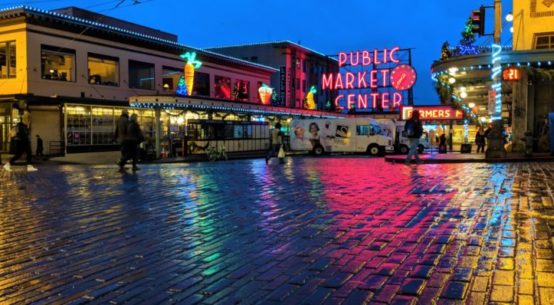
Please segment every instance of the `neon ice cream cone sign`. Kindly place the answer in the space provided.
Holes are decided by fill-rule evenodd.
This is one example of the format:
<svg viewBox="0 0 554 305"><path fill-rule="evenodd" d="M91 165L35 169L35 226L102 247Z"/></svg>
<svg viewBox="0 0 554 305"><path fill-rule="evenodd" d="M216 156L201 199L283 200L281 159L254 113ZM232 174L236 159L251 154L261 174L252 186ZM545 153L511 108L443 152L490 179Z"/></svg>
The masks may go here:
<svg viewBox="0 0 554 305"><path fill-rule="evenodd" d="M260 101L261 99L262 104L268 105L270 103L273 92L273 88L270 87L264 83L263 83L261 87L258 88L258 92L260 96Z"/></svg>

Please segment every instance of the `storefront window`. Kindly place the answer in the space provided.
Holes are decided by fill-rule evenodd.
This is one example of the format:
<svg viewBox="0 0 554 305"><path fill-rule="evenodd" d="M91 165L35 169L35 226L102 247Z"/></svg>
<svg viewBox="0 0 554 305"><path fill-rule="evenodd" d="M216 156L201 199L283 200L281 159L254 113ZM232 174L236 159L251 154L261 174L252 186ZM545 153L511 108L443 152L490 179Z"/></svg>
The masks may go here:
<svg viewBox="0 0 554 305"><path fill-rule="evenodd" d="M247 81L239 80L235 80L234 86L233 89L233 98L234 100L243 101L248 101L249 95L249 82Z"/></svg>
<svg viewBox="0 0 554 305"><path fill-rule="evenodd" d="M109 145L114 143L114 108L101 108L93 107L92 110L92 145Z"/></svg>
<svg viewBox="0 0 554 305"><path fill-rule="evenodd" d="M90 145L91 143L91 112L90 107L86 106L74 106L66 108L67 114L67 146Z"/></svg>
<svg viewBox="0 0 554 305"><path fill-rule="evenodd" d="M231 79L227 77L217 76L216 75L214 79L215 81L215 98L224 99L231 99Z"/></svg>
<svg viewBox="0 0 554 305"><path fill-rule="evenodd" d="M16 78L16 47L15 42L0 42L0 79L11 78Z"/></svg>
<svg viewBox="0 0 554 305"><path fill-rule="evenodd" d="M119 59L117 58L101 55L93 54L89 53L88 61L88 65L89 83L92 84L112 86L119 86Z"/></svg>
<svg viewBox="0 0 554 305"><path fill-rule="evenodd" d="M150 90L154 90L155 84L154 64L146 63L130 60L129 63L129 87L132 88Z"/></svg>
<svg viewBox="0 0 554 305"><path fill-rule="evenodd" d="M206 73L196 72L194 78L194 91L193 95L200 96L205 96L209 97L210 95L210 79L209 74Z"/></svg>
<svg viewBox="0 0 554 305"><path fill-rule="evenodd" d="M63 81L75 81L75 50L61 48L42 45L41 50L41 65L42 77L43 79Z"/></svg>
<svg viewBox="0 0 554 305"><path fill-rule="evenodd" d="M179 80L182 75L183 77L183 70L181 69L167 67L163 67L162 70L163 75L162 76L162 82L164 91L169 92L173 92L177 89L177 85Z"/></svg>

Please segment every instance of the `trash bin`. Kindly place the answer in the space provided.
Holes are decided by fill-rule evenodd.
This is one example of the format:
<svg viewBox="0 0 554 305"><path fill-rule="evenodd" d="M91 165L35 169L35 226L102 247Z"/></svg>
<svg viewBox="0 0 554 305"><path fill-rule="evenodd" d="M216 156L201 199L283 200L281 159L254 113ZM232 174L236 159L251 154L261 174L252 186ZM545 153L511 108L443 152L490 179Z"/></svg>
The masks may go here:
<svg viewBox="0 0 554 305"><path fill-rule="evenodd" d="M461 147L461 153L471 153L472 149L472 145L470 144L462 144Z"/></svg>

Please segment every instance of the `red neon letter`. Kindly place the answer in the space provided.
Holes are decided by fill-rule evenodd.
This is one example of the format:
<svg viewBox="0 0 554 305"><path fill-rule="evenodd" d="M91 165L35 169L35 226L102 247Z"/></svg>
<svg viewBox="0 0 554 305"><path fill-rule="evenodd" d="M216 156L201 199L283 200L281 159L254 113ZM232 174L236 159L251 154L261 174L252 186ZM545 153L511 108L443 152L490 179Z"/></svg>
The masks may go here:
<svg viewBox="0 0 554 305"><path fill-rule="evenodd" d="M362 53L362 65L365 66L370 65L371 63L371 58L369 52L366 50L365 49Z"/></svg>
<svg viewBox="0 0 554 305"><path fill-rule="evenodd" d="M322 90L328 89L333 90L333 74L331 73L329 74L323 74L322 77Z"/></svg>
<svg viewBox="0 0 554 305"><path fill-rule="evenodd" d="M351 66L357 66L359 63L359 52L357 51L355 52L356 56L356 60L354 63L354 56L353 52L350 52L350 62Z"/></svg>
<svg viewBox="0 0 554 305"><path fill-rule="evenodd" d="M400 107L402 100L402 94L398 92L394 92L393 95L393 108Z"/></svg>
<svg viewBox="0 0 554 305"><path fill-rule="evenodd" d="M378 100L379 93L371 93L372 101L373 110L374 109L378 108L377 107L377 98Z"/></svg>
<svg viewBox="0 0 554 305"><path fill-rule="evenodd" d="M395 53L401 48L398 47L393 48L390 52L389 55L389 57L391 62L396 63L400 62L400 60L395 57Z"/></svg>
<svg viewBox="0 0 554 305"><path fill-rule="evenodd" d="M385 48L383 51L383 63L386 63L384 64L388 63L388 57L387 52L389 51Z"/></svg>
<svg viewBox="0 0 554 305"><path fill-rule="evenodd" d="M346 63L347 59L347 54L343 52L340 52L339 55L339 67L343 66Z"/></svg>
<svg viewBox="0 0 554 305"><path fill-rule="evenodd" d="M367 86L366 79L365 81L366 74L367 72L365 71L363 72L358 72L358 88L366 88Z"/></svg>
<svg viewBox="0 0 554 305"><path fill-rule="evenodd" d="M346 89L354 89L354 85L353 85L355 77L355 75L351 72L347 72L346 75Z"/></svg>
<svg viewBox="0 0 554 305"><path fill-rule="evenodd" d="M446 120L447 119L451 118L451 111L447 109L448 110L444 110Z"/></svg>
<svg viewBox="0 0 554 305"><path fill-rule="evenodd" d="M378 83L377 72L379 71L375 70L372 70L370 73L370 87L373 88L377 88L377 81Z"/></svg>
<svg viewBox="0 0 554 305"><path fill-rule="evenodd" d="M374 55L373 60L374 58L374 63L377 65L382 63L383 62L379 61L378 54L379 52L376 48L374 51Z"/></svg>
<svg viewBox="0 0 554 305"><path fill-rule="evenodd" d="M366 109L368 108L367 99L367 95L363 94L359 94L358 97L358 109Z"/></svg>
<svg viewBox="0 0 554 305"><path fill-rule="evenodd" d="M335 99L334 104L335 102L335 107L338 109L345 109L341 106L340 105L340 100L345 96L341 95L338 95Z"/></svg>
<svg viewBox="0 0 554 305"><path fill-rule="evenodd" d="M355 106L355 102L354 100L355 94L348 94L347 97L347 108L350 109L354 106Z"/></svg>
<svg viewBox="0 0 554 305"><path fill-rule="evenodd" d="M387 86L387 82L389 79L389 78L388 74L390 73L390 69L383 69L382 71L381 69L382 79L382 83L383 85L381 86L385 87Z"/></svg>
<svg viewBox="0 0 554 305"><path fill-rule="evenodd" d="M382 102L381 100L382 109L389 109L389 105L390 101L389 96L390 98L390 93L388 92L384 92L382 95Z"/></svg>
<svg viewBox="0 0 554 305"><path fill-rule="evenodd" d="M338 89L343 89L343 85L342 76L339 72L339 74L337 74L336 82L335 83L335 87L333 88Z"/></svg>

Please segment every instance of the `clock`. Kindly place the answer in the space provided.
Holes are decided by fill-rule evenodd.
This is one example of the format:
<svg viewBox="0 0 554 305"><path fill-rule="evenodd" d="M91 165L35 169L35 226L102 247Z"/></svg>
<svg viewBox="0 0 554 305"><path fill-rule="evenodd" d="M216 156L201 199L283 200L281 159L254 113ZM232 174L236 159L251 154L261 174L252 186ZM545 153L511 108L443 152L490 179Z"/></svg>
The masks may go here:
<svg viewBox="0 0 554 305"><path fill-rule="evenodd" d="M399 65L392 70L390 79L393 87L398 90L407 90L413 87L417 78L415 70L409 65Z"/></svg>

